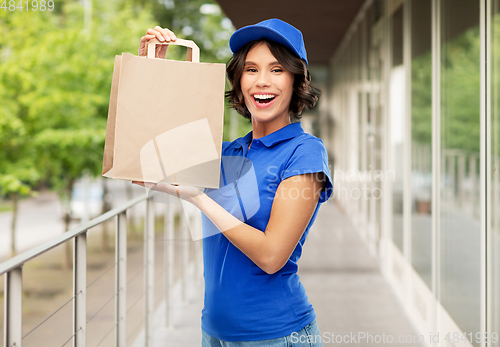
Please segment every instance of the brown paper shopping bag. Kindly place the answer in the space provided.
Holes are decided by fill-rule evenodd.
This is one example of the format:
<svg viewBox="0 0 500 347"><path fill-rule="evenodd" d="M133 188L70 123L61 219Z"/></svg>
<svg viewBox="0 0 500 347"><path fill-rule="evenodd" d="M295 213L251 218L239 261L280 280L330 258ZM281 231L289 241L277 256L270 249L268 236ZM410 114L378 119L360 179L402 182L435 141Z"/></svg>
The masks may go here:
<svg viewBox="0 0 500 347"><path fill-rule="evenodd" d="M177 39L173 44L188 47L187 61L176 61L154 58L155 46L161 43L154 39L148 46L148 58L134 56L126 53L116 57L111 88L102 175L111 178L150 182L164 182L210 188L219 188L224 105L225 64L199 63L199 48L191 41Z"/></svg>

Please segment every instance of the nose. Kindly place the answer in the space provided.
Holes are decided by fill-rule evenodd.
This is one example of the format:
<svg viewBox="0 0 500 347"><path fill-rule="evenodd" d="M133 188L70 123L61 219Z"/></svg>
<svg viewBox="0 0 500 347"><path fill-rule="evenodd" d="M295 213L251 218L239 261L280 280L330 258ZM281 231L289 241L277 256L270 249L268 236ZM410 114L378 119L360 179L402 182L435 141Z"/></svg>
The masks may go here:
<svg viewBox="0 0 500 347"><path fill-rule="evenodd" d="M259 72L256 82L256 86L259 87L268 87L270 84L270 76L268 72L268 71L263 70Z"/></svg>

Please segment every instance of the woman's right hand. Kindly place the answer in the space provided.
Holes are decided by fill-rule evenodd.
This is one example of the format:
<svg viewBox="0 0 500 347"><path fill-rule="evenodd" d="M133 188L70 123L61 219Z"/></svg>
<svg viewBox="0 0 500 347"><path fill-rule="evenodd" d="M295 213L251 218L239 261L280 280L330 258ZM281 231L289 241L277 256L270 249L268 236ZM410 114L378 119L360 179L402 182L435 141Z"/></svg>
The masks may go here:
<svg viewBox="0 0 500 347"><path fill-rule="evenodd" d="M176 41L176 36L173 32L168 29L159 27L161 26L157 26L153 29L148 29L146 33L140 40L140 44L138 52L138 56L147 56L147 49L149 41L155 38L162 43L165 42ZM156 45L155 56L157 58L165 58L168 46L169 45Z"/></svg>

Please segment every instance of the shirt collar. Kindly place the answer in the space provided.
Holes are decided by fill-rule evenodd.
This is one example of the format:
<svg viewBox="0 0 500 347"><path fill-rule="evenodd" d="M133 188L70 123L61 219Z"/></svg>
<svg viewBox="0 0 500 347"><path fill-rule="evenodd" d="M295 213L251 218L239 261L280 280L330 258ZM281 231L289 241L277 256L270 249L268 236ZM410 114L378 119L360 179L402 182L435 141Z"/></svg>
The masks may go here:
<svg viewBox="0 0 500 347"><path fill-rule="evenodd" d="M259 139L266 147L270 147L274 145L283 141L291 139L300 135L304 133L301 122L295 122L288 125L278 130ZM248 146L252 140L253 134L252 131L243 137L236 139L236 142L242 146Z"/></svg>

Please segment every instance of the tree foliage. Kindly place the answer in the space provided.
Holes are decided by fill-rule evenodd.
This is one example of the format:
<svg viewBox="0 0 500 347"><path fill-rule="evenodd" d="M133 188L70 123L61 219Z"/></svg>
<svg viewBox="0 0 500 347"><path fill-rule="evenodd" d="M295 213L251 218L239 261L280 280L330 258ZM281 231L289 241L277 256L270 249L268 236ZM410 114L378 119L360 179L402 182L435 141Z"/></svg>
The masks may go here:
<svg viewBox="0 0 500 347"><path fill-rule="evenodd" d="M187 1L179 0L165 0L159 1L137 0L132 0L135 7L139 10L148 8L154 16L154 21L148 26L152 28L157 25L168 28L174 32L179 37L194 41L199 45L201 54L200 61L209 62L226 62L232 55L228 46L228 40L234 29L229 19L223 14L218 5L212 0L191 0ZM183 58L179 54L178 58Z"/></svg>
<svg viewBox="0 0 500 347"><path fill-rule="evenodd" d="M125 50L133 51L143 28L152 20L146 11L136 13L130 5L121 6L118 2L95 2L91 27L84 24L84 8L76 1L56 2L57 11L18 11L8 12L0 11L1 35L0 95L2 99L0 123L1 130L0 143L3 149L0 184L5 192L17 187L30 187L41 177L60 193L86 169L96 176L100 171L112 69L114 55ZM17 177L20 181L16 184L6 175Z"/></svg>
<svg viewBox="0 0 500 347"><path fill-rule="evenodd" d="M56 2L54 11L0 11L0 128L1 162L0 175L10 175L11 179L3 178L0 182L9 182L9 192L16 187L31 187L41 178L57 189L65 185L63 181L77 178L85 168L95 175L99 174L113 65L115 55L124 52L136 54L139 40L148 28L157 25L170 28L183 38L192 39L200 45L203 61L224 62L231 56L228 46L228 39L233 30L231 23L213 2L204 0L179 1L169 0L160 2L139 0L92 1L91 20L85 18L85 9L81 1L66 0ZM82 150L89 145L85 154L90 160L80 160L73 152L77 147ZM13 185L12 176L20 180ZM7 183L0 183L5 192ZM68 164L67 158L73 159L74 163ZM68 139L73 140L73 145L68 145ZM87 136L92 133L93 141ZM181 55L172 49L174 55Z"/></svg>
<svg viewBox="0 0 500 347"><path fill-rule="evenodd" d="M76 180L85 169L93 175L99 175L103 148L114 56L123 52L137 54L139 39L148 28L158 25L172 29L180 37L193 40L200 45L202 62L225 62L232 56L228 46L228 40L234 28L213 0L192 0L188 1L172 0L153 1L137 0L89 1L64 0L55 2L54 11L0 11L0 121L0 188L2 194L29 194L40 180L67 196L68 182ZM181 50L171 49L172 58L182 59ZM86 13L85 3L91 4L91 11Z"/></svg>
<svg viewBox="0 0 500 347"><path fill-rule="evenodd" d="M480 46L479 27L471 28L441 45L441 139L443 148L461 150L478 153L480 146L480 130L479 126L480 104ZM432 76L431 51L412 60L412 141L431 144L432 134Z"/></svg>
<svg viewBox="0 0 500 347"><path fill-rule="evenodd" d="M479 153L480 146L480 45L479 28L475 27L466 31L451 42L445 45L442 54L443 58L441 75L442 79L441 85L442 93L442 109L441 124L443 144L444 148L460 149Z"/></svg>

